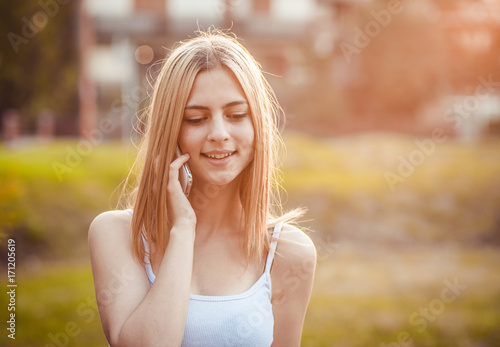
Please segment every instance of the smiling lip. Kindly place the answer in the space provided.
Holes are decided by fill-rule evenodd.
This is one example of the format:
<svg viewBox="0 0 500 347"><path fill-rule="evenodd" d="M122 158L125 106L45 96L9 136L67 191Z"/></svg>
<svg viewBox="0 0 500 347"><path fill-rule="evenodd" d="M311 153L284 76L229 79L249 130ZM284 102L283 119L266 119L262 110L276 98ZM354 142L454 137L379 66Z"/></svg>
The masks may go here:
<svg viewBox="0 0 500 347"><path fill-rule="evenodd" d="M202 153L202 156L213 165L224 165L230 160L231 160L232 155L236 152L232 151L209 151L211 152Z"/></svg>
<svg viewBox="0 0 500 347"><path fill-rule="evenodd" d="M211 152L202 153L202 155L208 158L218 160L224 159L231 156L234 152L232 151L209 151Z"/></svg>

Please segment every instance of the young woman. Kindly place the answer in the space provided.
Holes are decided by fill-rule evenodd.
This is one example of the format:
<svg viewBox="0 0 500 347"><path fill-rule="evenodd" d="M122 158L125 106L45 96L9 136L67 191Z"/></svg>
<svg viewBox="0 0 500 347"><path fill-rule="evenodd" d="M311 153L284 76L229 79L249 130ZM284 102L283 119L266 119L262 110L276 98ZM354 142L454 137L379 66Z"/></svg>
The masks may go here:
<svg viewBox="0 0 500 347"><path fill-rule="evenodd" d="M105 335L111 346L299 346L305 314L311 293L317 253L313 244L302 231L286 223L300 213L295 211L279 217L270 210L279 203L275 199L275 157L280 138L275 123L280 113L274 94L264 77L257 62L235 38L217 31L210 31L183 43L171 52L163 65L156 82L146 120L147 128L138 160L142 168L128 210L105 212L94 219L89 232L89 244L97 302ZM192 171L193 182L191 192L187 197L179 182L180 168L186 163ZM175 156L177 145L184 154Z"/></svg>

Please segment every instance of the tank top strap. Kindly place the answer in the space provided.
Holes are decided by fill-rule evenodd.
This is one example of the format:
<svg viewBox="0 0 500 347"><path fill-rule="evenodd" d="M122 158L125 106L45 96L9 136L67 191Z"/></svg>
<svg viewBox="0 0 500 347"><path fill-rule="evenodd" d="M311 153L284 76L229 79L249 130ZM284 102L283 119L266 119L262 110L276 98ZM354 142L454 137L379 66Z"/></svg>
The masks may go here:
<svg viewBox="0 0 500 347"><path fill-rule="evenodd" d="M282 227L283 223L282 222L275 224L274 230L272 236L272 240L271 242L269 251L266 262L265 271L266 273L270 273L270 271L274 258L274 257L276 250L277 244Z"/></svg>
<svg viewBox="0 0 500 347"><path fill-rule="evenodd" d="M146 274L148 278L150 285L152 285L156 277L153 272L149 256L149 248L148 243L144 235L144 233L141 233L141 237L143 244L145 252L144 259ZM132 209L128 209L124 211L126 211L133 215L133 211Z"/></svg>

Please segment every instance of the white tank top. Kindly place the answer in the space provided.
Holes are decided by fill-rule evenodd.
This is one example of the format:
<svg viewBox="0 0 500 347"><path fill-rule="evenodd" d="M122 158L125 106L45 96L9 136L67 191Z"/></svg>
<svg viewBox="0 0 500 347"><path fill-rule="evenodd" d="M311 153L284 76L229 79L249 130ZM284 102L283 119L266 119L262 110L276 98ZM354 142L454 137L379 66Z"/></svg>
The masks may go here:
<svg viewBox="0 0 500 347"><path fill-rule="evenodd" d="M282 222L275 226L269 252L267 258L264 272L251 288L239 294L224 296L210 296L190 294L187 318L181 347L201 346L206 347L221 347L225 346L252 347L269 346L273 343L274 320L271 301L272 289L270 271L273 261L279 235L282 227ZM148 257L145 256L145 269L151 287L156 277L153 271ZM149 253L147 243L143 237L145 252Z"/></svg>

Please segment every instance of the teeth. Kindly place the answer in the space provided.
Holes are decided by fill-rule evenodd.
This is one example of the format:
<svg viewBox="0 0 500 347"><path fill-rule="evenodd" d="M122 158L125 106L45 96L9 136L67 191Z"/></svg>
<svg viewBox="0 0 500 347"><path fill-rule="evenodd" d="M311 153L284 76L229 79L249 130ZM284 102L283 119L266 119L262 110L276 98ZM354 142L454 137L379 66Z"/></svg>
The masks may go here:
<svg viewBox="0 0 500 347"><path fill-rule="evenodd" d="M227 153L225 154L203 154L206 156L213 159L221 159L229 156L233 153Z"/></svg>

